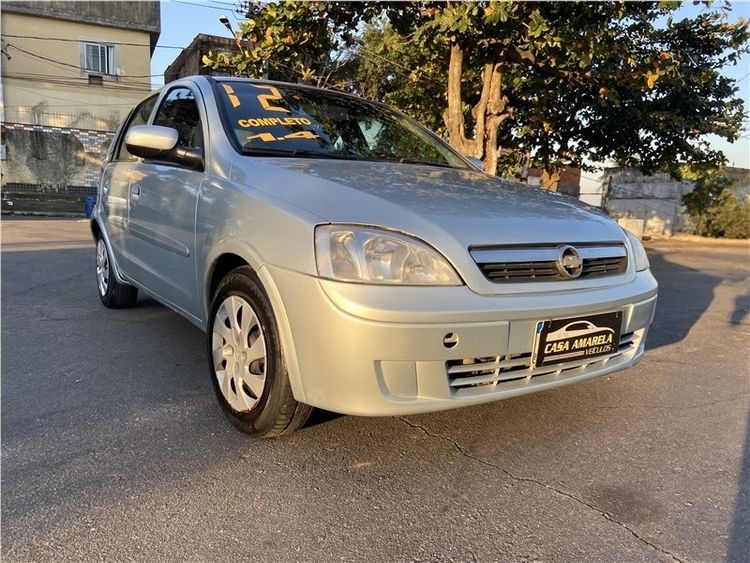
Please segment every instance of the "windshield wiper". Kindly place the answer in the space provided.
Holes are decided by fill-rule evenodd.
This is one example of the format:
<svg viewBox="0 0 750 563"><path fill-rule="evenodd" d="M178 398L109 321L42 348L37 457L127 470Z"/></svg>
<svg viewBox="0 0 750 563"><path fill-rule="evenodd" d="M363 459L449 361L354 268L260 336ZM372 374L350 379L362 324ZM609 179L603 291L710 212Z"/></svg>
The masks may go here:
<svg viewBox="0 0 750 563"><path fill-rule="evenodd" d="M399 163L416 164L435 166L447 168L456 168L450 164L424 160L413 158L401 158L397 160Z"/></svg>
<svg viewBox="0 0 750 563"><path fill-rule="evenodd" d="M275 156L292 158L296 157L307 158L341 159L346 160L357 160L357 156L348 155L337 153L330 153L308 150L301 150L277 148L248 146L246 144L242 149L243 154L253 156Z"/></svg>
<svg viewBox="0 0 750 563"><path fill-rule="evenodd" d="M389 156L374 154L365 154L361 156L343 154L339 153L292 149L265 147L260 147L249 145L244 145L242 149L243 154L253 156L274 156L292 158L298 157L303 158L316 158L329 159L352 160L365 160L382 161L435 166L447 168L456 168L450 164L411 158L400 158L393 156Z"/></svg>
<svg viewBox="0 0 750 563"><path fill-rule="evenodd" d="M400 163L425 165L451 168L456 168L449 164L409 157L404 157L402 158L395 155L373 152L371 153L366 153L364 158L375 161L396 162Z"/></svg>

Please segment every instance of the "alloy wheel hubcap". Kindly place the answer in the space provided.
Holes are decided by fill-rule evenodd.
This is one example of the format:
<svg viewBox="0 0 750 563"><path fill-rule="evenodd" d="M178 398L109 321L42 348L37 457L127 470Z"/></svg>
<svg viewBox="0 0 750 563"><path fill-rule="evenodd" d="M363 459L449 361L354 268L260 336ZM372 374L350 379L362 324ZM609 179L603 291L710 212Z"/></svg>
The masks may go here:
<svg viewBox="0 0 750 563"><path fill-rule="evenodd" d="M106 295L109 282L110 271L108 255L105 243L102 239L99 239L97 243L96 260L96 268L98 287L99 291L102 296Z"/></svg>
<svg viewBox="0 0 750 563"><path fill-rule="evenodd" d="M212 336L212 354L215 376L223 395L234 411L241 412L250 411L258 402L265 388L267 359L265 336L256 313L249 303L240 296L233 295L226 298L219 307L214 320Z"/></svg>

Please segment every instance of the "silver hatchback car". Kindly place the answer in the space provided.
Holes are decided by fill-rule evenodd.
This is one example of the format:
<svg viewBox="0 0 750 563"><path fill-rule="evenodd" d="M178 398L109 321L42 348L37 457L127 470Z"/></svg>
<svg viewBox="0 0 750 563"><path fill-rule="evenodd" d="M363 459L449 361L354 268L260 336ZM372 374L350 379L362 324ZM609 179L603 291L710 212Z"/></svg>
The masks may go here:
<svg viewBox="0 0 750 563"><path fill-rule="evenodd" d="M223 411L240 430L263 437L276 436L303 426L313 407L354 415L402 415L472 405L551 388L608 374L634 365L643 355L646 333L654 314L658 288L641 243L603 214L568 197L515 184L484 174L424 127L388 107L350 95L298 85L229 78L194 77L173 82L138 104L121 127L105 160L91 228L97 242L96 267L100 298L107 307L132 307L140 289L206 331L210 376Z"/></svg>

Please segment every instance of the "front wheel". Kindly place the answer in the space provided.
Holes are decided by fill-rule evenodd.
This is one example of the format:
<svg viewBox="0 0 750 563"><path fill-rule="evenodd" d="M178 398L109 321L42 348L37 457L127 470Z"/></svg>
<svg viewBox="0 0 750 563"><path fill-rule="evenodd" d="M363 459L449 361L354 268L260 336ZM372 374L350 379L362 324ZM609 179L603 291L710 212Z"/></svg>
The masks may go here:
<svg viewBox="0 0 750 563"><path fill-rule="evenodd" d="M123 308L132 307L136 302L138 290L132 286L119 283L116 278L113 271L111 258L106 243L100 234L97 238L96 253L96 267L97 285L100 298L103 304L109 308Z"/></svg>
<svg viewBox="0 0 750 563"><path fill-rule="evenodd" d="M304 425L312 411L312 407L298 402L294 399L288 377L273 312L269 301L255 273L248 267L240 267L229 273L220 283L214 295L207 334L209 365L214 390L225 414L235 427L248 434L266 438L274 437L294 431Z"/></svg>

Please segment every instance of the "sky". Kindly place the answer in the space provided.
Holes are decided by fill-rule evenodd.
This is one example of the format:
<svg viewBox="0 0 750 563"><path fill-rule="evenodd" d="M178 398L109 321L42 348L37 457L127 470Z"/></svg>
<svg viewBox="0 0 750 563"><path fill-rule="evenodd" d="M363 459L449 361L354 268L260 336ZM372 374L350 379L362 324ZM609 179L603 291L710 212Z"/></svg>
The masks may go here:
<svg viewBox="0 0 750 563"><path fill-rule="evenodd" d="M154 87L163 84L163 72L181 51L172 47L186 47L197 34L202 33L231 37L230 33L219 21L219 16L226 15L237 30L237 24L240 20L234 10L236 3L231 0L161 0L161 34L151 64ZM722 150L727 157L729 165L750 168L750 121L742 134L743 138L732 144L718 137L709 137L713 147ZM725 75L738 79L739 95L744 99L746 110L750 111L750 57L746 54L737 66L725 68ZM732 2L730 21L736 21L740 16L750 20L750 1ZM682 17L692 17L704 8L691 2L684 2L675 19Z"/></svg>

